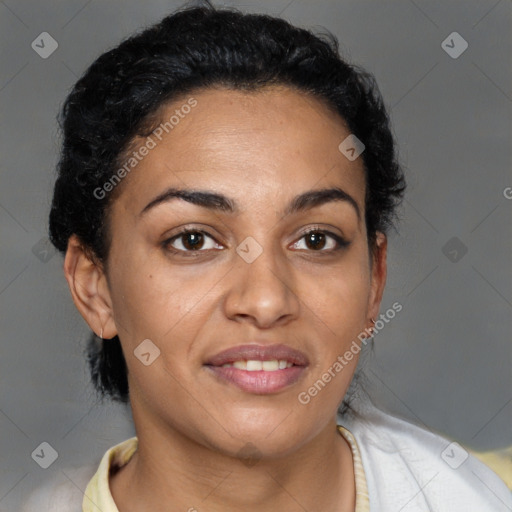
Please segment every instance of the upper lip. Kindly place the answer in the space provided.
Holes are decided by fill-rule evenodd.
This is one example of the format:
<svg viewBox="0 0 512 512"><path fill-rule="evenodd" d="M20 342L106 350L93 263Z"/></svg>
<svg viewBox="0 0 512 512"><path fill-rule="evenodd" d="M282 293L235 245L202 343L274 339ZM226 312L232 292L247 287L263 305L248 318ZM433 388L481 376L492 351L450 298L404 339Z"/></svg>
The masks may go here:
<svg viewBox="0 0 512 512"><path fill-rule="evenodd" d="M299 366L307 366L309 363L307 356L300 351L283 344L264 345L254 344L247 344L226 349L211 357L205 364L213 366L220 366L224 364L231 363L242 360L257 360L261 361L276 360L285 360Z"/></svg>

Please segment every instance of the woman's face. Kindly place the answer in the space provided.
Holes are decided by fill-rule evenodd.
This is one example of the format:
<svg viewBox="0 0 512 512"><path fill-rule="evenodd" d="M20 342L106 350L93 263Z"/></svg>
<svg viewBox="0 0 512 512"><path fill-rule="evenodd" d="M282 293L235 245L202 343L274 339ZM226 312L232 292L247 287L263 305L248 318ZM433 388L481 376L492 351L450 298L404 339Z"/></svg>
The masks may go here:
<svg viewBox="0 0 512 512"><path fill-rule="evenodd" d="M209 447L234 455L250 441L263 454L276 455L290 453L331 425L357 364L357 356L334 369L337 362L377 314L385 278L385 238L379 238L380 250L371 266L365 222L365 183L362 158L350 162L337 147L350 133L340 119L317 100L287 88L275 87L251 93L220 89L201 90L164 108L163 122L180 110L179 121L151 135L155 144L124 179L110 214L111 245L105 287L115 329L120 337L129 372L130 395L136 424L139 428L170 429ZM219 198L189 201L175 197L169 192L178 190L215 194ZM330 369L331 380L311 394L308 390ZM141 137L139 147L154 145Z"/></svg>

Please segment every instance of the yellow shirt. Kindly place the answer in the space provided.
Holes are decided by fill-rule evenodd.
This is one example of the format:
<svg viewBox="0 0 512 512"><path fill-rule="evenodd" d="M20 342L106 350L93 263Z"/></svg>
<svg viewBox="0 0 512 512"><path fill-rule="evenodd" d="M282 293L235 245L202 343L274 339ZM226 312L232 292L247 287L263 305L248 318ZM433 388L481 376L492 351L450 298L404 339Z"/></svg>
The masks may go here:
<svg viewBox="0 0 512 512"><path fill-rule="evenodd" d="M128 462L136 450L138 442L137 438L133 437L111 448L104 454L97 471L88 484L84 494L82 508L83 512L119 512L111 494L109 486L109 473L112 467L121 467ZM366 479L357 442L351 433L345 428L339 425L338 430L351 447L354 464L354 468L356 492L356 503L355 512L370 512L369 501Z"/></svg>

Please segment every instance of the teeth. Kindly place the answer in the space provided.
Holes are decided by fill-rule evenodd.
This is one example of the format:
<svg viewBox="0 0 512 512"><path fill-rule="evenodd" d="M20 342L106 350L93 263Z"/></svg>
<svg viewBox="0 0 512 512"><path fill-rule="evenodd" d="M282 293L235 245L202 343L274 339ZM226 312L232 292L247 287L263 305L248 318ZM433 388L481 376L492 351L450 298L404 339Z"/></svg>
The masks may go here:
<svg viewBox="0 0 512 512"><path fill-rule="evenodd" d="M246 370L249 371L259 371L263 369L263 365L262 361L256 360L248 360Z"/></svg>
<svg viewBox="0 0 512 512"><path fill-rule="evenodd" d="M293 366L293 363L289 362L285 360L270 360L266 361L254 360L241 360L230 363L226 363L221 366L224 367L232 367L243 370L250 371L275 371Z"/></svg>
<svg viewBox="0 0 512 512"><path fill-rule="evenodd" d="M263 361L262 364L262 369L266 371L274 371L279 369L279 364L278 360L272 360L270 361Z"/></svg>

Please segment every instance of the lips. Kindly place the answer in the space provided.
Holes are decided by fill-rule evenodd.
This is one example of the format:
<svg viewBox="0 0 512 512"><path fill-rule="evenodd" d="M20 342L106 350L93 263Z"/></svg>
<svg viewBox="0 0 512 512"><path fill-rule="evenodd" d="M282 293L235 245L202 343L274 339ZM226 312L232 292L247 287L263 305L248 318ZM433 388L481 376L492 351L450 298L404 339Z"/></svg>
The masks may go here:
<svg viewBox="0 0 512 512"><path fill-rule="evenodd" d="M210 358L205 364L206 368L222 381L230 383L246 392L256 394L264 394L275 393L295 383L303 374L309 364L307 356L301 352L288 346L280 344L268 346L254 345L243 345L225 350Z"/></svg>

